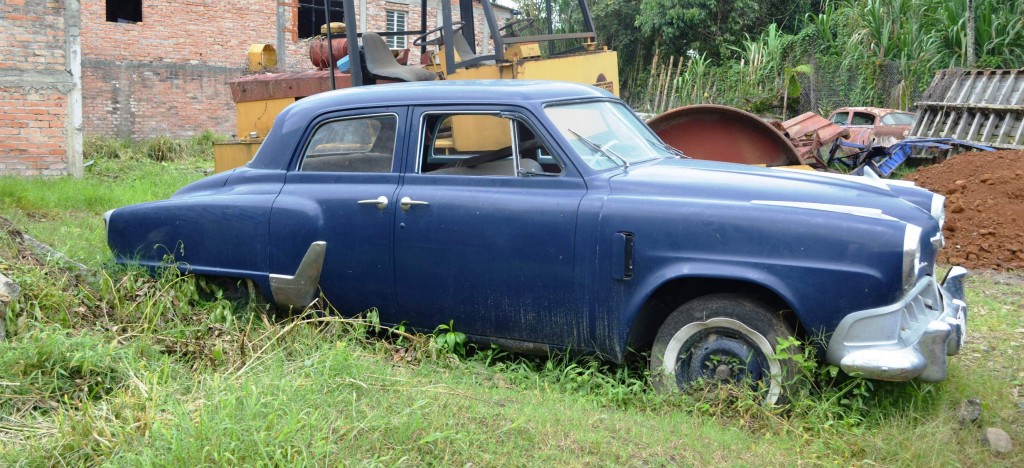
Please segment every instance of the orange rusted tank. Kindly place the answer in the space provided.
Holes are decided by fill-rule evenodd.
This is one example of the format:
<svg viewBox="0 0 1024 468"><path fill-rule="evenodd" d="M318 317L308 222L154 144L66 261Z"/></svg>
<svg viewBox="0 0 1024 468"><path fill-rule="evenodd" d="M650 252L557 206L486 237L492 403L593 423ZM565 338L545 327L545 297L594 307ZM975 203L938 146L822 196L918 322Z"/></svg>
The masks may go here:
<svg viewBox="0 0 1024 468"><path fill-rule="evenodd" d="M788 138L756 115L731 107L716 105L692 105L670 110L649 120L648 124L663 141L692 157L698 159L771 166L803 165L797 150Z"/></svg>
<svg viewBox="0 0 1024 468"><path fill-rule="evenodd" d="M318 69L323 70L329 68L331 63L335 63L342 58L348 55L348 39L335 37L332 40L329 48L326 37L320 37L310 42L308 54L312 64ZM333 51L333 61L327 60Z"/></svg>

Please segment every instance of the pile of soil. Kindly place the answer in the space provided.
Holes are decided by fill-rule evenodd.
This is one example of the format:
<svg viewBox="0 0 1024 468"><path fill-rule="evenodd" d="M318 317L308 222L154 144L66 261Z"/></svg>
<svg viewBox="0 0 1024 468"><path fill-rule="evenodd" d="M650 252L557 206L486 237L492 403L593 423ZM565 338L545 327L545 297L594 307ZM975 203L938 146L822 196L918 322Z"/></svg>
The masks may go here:
<svg viewBox="0 0 1024 468"><path fill-rule="evenodd" d="M939 262L975 269L989 269L1002 271L1024 269L1024 151L998 151L994 152L966 152L953 157L944 162L920 170L905 177L923 187L946 196L947 219L944 228L946 247L939 252Z"/></svg>

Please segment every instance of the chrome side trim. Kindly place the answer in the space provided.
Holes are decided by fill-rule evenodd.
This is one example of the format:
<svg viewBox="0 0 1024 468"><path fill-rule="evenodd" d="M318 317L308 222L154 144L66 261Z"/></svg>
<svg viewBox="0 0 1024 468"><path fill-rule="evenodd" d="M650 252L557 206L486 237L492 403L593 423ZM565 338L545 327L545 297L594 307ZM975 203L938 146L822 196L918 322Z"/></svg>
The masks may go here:
<svg viewBox="0 0 1024 468"><path fill-rule="evenodd" d="M786 201L764 200L751 200L752 204L773 206L797 208L841 213L871 218L897 221L897 219L885 214L879 209L861 207L845 205L827 204L819 203Z"/></svg>
<svg viewBox="0 0 1024 468"><path fill-rule="evenodd" d="M318 287L326 250L326 241L318 241L312 243L303 257L294 275L292 276L273 274L269 275L269 281L272 295L276 304L284 307L307 308L317 297Z"/></svg>
<svg viewBox="0 0 1024 468"><path fill-rule="evenodd" d="M892 191L889 187L888 180L882 180L876 177L873 179L866 176L861 176L823 172L809 172L803 169L797 169L785 167L772 167L772 169L797 173L804 175L811 174L820 177L843 180L873 187L888 191Z"/></svg>
<svg viewBox="0 0 1024 468"><path fill-rule="evenodd" d="M946 199L944 196L937 194L933 194L933 195L930 207L930 214L938 223L940 228L942 228L944 224L946 216L944 207Z"/></svg>
<svg viewBox="0 0 1024 468"><path fill-rule="evenodd" d="M920 257L920 244L922 228L910 223L906 224L903 246L902 283L905 291L914 286L914 281L917 277L921 266Z"/></svg>

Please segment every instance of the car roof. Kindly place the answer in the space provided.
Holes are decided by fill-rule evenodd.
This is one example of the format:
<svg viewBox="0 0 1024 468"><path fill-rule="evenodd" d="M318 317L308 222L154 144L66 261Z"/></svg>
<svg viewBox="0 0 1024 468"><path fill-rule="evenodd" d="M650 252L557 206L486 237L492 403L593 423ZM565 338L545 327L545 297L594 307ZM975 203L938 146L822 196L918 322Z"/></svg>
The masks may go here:
<svg viewBox="0 0 1024 468"><path fill-rule="evenodd" d="M491 105L534 104L570 100L597 99L615 99L614 95L602 89L585 84L555 81L517 80L452 80L442 81L383 84L355 87L321 93L299 100L285 109L277 117L270 133L249 167L265 169L282 169L286 167L298 138L308 122L325 112L366 107L427 106L487 104Z"/></svg>
<svg viewBox="0 0 1024 468"><path fill-rule="evenodd" d="M853 111L866 112L881 116L891 113L898 113L913 114L912 112L895 109L872 107L841 107L834 110L832 114L839 112L848 112Z"/></svg>
<svg viewBox="0 0 1024 468"><path fill-rule="evenodd" d="M292 114L310 109L322 110L326 108L343 107L445 104L458 103L462 104L534 101L545 101L602 97L614 97L609 93L593 86L569 82L525 80L451 80L445 81L398 83L362 86L321 93L298 101L292 109Z"/></svg>

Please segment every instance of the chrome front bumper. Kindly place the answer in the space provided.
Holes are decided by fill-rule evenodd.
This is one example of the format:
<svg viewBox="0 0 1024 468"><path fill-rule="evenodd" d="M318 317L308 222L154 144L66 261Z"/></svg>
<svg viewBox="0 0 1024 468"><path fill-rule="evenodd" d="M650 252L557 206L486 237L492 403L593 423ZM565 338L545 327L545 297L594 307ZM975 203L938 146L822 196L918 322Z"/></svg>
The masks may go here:
<svg viewBox="0 0 1024 468"><path fill-rule="evenodd" d="M934 382L944 380L946 376L946 356L958 354L964 342L966 334L967 305L965 301L963 283L968 271L961 267L953 267L940 286L932 277L922 278L899 302L879 308L856 312L845 317L840 323L829 342L826 357L827 362L839 366L846 373L872 379L894 381L905 381L917 378L923 381Z"/></svg>

